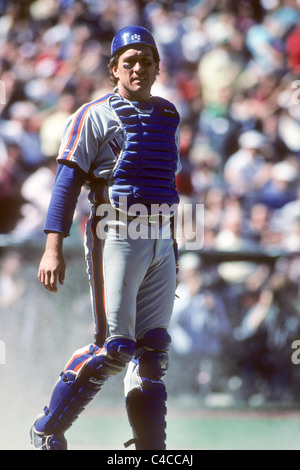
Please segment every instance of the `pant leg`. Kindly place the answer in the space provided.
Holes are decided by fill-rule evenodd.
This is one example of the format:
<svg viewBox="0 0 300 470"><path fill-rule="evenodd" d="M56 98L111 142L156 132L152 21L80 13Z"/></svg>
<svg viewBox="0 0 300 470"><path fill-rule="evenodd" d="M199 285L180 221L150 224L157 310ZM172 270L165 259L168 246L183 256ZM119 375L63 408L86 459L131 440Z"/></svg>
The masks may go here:
<svg viewBox="0 0 300 470"><path fill-rule="evenodd" d="M161 328L168 329L173 310L175 297L176 281L176 269L173 245L173 241L169 239L159 239L155 241L154 256L149 266L147 274L140 286L137 297L136 332L136 338L138 339L143 337L147 331L157 328Z"/></svg>
<svg viewBox="0 0 300 470"><path fill-rule="evenodd" d="M87 269L89 277L92 305L96 328L96 343L101 346L106 337L120 335L131 338L136 338L136 327L137 299L141 285L149 274L149 268L155 257L156 241L150 237L133 239L128 235L128 230L124 223L113 218L105 220L107 230L105 238L99 239L97 232L97 224L99 219L93 214L87 225L85 246L86 244L86 251Z"/></svg>

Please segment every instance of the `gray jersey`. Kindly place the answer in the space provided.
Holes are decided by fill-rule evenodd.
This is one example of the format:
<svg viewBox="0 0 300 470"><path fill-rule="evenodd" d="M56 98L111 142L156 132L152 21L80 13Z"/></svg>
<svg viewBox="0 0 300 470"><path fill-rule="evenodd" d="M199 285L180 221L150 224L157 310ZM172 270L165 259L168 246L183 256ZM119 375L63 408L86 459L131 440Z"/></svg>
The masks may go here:
<svg viewBox="0 0 300 470"><path fill-rule="evenodd" d="M64 130L58 158L58 162L68 161L76 163L82 170L88 174L90 179L102 179L107 180L110 176L115 166L124 143L124 136L122 126L109 104L109 94L103 98L94 101L83 106L68 119ZM179 137L179 129L177 129L176 136L176 141L179 155L180 138ZM181 169L179 157L178 157L177 173Z"/></svg>

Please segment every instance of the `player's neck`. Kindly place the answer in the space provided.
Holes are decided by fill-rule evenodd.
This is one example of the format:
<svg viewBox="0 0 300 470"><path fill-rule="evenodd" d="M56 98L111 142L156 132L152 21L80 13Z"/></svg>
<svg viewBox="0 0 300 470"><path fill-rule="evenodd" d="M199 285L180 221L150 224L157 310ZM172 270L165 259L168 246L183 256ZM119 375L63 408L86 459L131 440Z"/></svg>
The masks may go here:
<svg viewBox="0 0 300 470"><path fill-rule="evenodd" d="M149 92L145 92L141 91L137 93L131 92L126 89L122 87L118 87L113 91L118 94L123 98L129 101L137 103L144 103L149 101L151 97L151 95Z"/></svg>

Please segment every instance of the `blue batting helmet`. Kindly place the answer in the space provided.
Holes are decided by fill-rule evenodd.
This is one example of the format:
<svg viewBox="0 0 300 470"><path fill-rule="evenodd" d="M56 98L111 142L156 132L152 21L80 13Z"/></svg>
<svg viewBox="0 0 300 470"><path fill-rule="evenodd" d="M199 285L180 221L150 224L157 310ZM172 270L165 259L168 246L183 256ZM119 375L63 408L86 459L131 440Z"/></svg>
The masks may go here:
<svg viewBox="0 0 300 470"><path fill-rule="evenodd" d="M144 28L139 26L134 25L132 26L128 26L120 30L115 36L112 41L111 50L111 57L118 51L124 47L129 46L133 44L143 44L153 47L157 53L157 47L154 39L152 35L148 30Z"/></svg>

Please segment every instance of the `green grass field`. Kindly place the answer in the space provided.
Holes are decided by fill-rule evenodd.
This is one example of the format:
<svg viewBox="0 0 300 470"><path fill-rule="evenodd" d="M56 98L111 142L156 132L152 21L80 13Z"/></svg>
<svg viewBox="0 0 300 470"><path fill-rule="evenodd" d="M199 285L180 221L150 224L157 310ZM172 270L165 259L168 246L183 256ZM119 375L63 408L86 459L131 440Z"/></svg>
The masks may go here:
<svg viewBox="0 0 300 470"><path fill-rule="evenodd" d="M236 410L220 410L178 409L173 406L169 408L168 419L168 450L296 450L300 448L300 413L296 411L282 411L270 410L266 411ZM70 449L112 449L119 450L124 449L123 443L131 437L130 430L125 413L121 410L105 409L95 409L81 416L80 421L68 432Z"/></svg>
<svg viewBox="0 0 300 470"><path fill-rule="evenodd" d="M288 407L281 404L262 404L251 407L233 402L229 405L216 405L204 406L197 395L179 395L175 397L170 394L168 402L167 429L167 450L300 450L300 406ZM0 450L32 450L29 437L29 432L34 420L48 402L53 378L45 375L43 384L43 375L23 374L21 383L17 383L15 379L16 374L8 362L0 371ZM132 437L125 408L122 383L122 376L112 378L69 430L66 435L70 450L91 450L95 449L124 450L123 444ZM134 450L133 446L127 450Z"/></svg>
<svg viewBox="0 0 300 470"><path fill-rule="evenodd" d="M266 410L234 409L203 409L194 406L186 407L174 402L169 405L167 424L167 450L298 450L300 446L300 412L296 410L282 410L270 409ZM125 409L121 407L119 402L116 408L110 403L99 402L86 409L67 433L69 450L124 450L123 444L132 437ZM1 409L0 432L0 450L32 450L29 438L29 430L36 415L36 408L31 406L20 409L6 407ZM134 450L133 446L127 450Z"/></svg>

